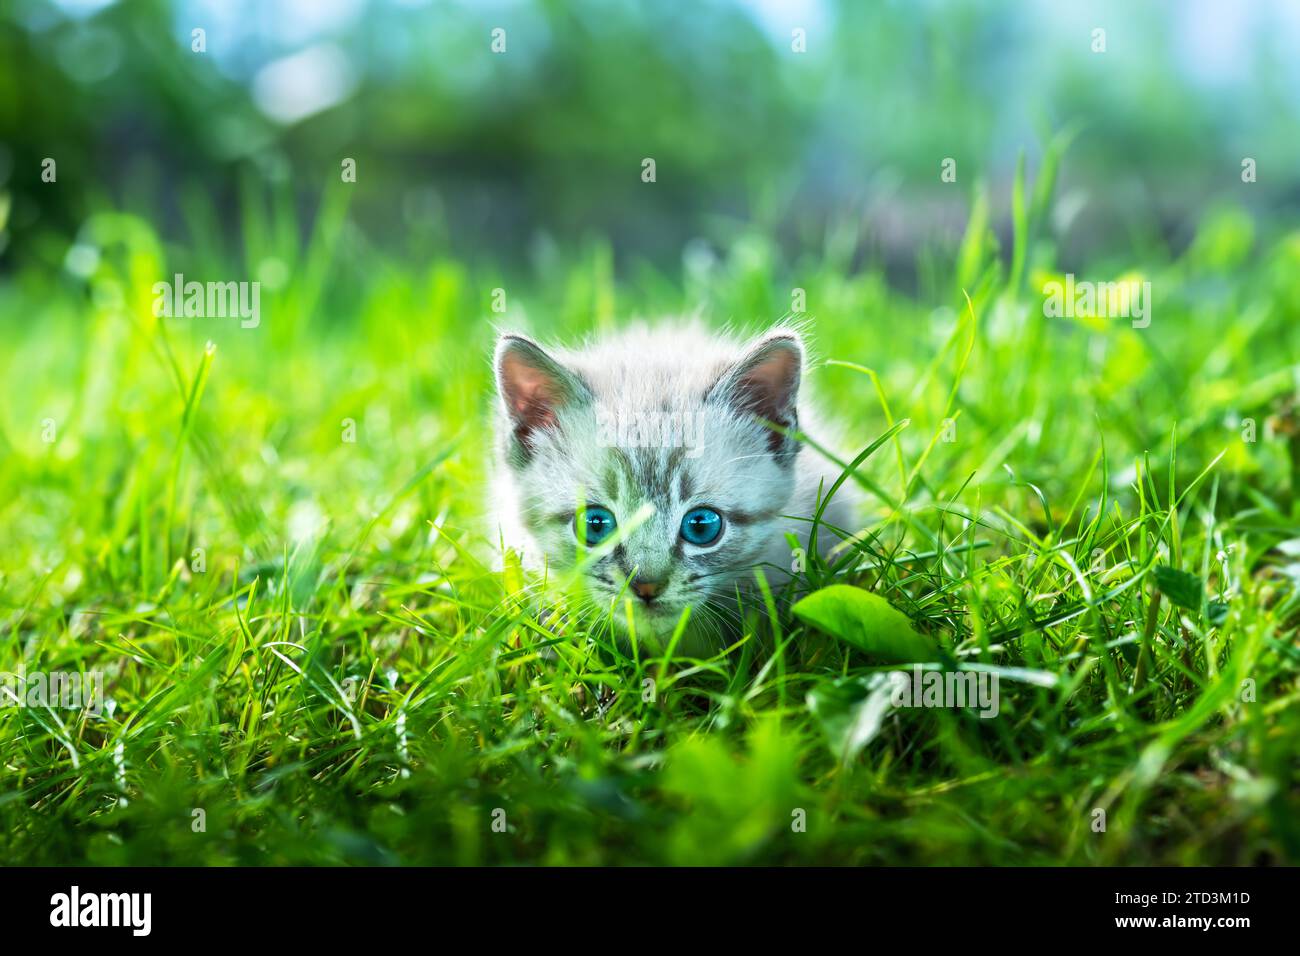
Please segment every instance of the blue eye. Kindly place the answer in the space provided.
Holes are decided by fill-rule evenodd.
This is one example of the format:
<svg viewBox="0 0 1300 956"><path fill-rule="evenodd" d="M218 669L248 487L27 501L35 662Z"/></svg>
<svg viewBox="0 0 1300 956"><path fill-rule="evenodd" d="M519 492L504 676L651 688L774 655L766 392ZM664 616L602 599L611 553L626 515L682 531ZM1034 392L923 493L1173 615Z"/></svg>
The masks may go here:
<svg viewBox="0 0 1300 956"><path fill-rule="evenodd" d="M722 532L723 524L721 515L711 508L699 507L691 510L684 516L681 526L681 535L687 542L700 546L706 546L716 541Z"/></svg>
<svg viewBox="0 0 1300 956"><path fill-rule="evenodd" d="M575 519L575 532L585 541L588 546L596 546L611 535L618 526L614 514L608 509L601 506L591 506L586 509L585 514L580 512Z"/></svg>

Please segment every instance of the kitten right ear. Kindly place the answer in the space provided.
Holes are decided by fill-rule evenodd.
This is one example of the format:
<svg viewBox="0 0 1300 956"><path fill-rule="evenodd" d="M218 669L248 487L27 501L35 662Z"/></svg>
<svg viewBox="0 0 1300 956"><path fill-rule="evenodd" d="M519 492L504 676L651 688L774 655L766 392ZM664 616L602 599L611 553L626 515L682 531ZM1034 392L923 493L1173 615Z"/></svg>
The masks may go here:
<svg viewBox="0 0 1300 956"><path fill-rule="evenodd" d="M508 333L499 337L494 360L497 388L519 449L527 456L533 435L536 431L556 426L556 410L572 403L588 399L591 395L581 379L564 369L531 340L519 334Z"/></svg>
<svg viewBox="0 0 1300 956"><path fill-rule="evenodd" d="M780 425L787 431L770 430L767 437L769 449L784 463L792 460L799 447L791 433L797 428L797 396L801 378L804 352L802 340L797 331L785 327L768 333L749 346L740 360L728 369L706 394L706 401L716 396L740 411L762 421Z"/></svg>

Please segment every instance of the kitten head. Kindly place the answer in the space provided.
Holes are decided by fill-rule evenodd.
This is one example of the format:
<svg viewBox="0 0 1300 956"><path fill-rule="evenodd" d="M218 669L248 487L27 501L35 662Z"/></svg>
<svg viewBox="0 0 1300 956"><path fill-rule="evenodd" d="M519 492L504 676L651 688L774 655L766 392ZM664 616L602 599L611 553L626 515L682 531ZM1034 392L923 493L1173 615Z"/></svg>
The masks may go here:
<svg viewBox="0 0 1300 956"><path fill-rule="evenodd" d="M520 548L531 565L577 569L588 597L626 627L624 596L631 600L638 634L669 635L688 604L694 620L716 623L735 610L736 587L747 588L775 545L788 552L782 536L791 524L782 520L795 486L797 398L805 353L798 332L779 328L745 345L687 328L656 332L639 328L584 350L549 352L522 335L506 334L498 342L495 359L499 404L497 427L498 480L496 492L508 543Z"/></svg>

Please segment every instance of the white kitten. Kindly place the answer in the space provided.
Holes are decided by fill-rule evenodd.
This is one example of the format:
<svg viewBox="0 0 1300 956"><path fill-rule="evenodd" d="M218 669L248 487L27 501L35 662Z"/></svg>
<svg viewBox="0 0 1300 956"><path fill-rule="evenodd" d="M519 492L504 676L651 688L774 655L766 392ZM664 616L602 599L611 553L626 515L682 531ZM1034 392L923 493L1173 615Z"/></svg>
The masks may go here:
<svg viewBox="0 0 1300 956"><path fill-rule="evenodd" d="M747 344L690 327L637 327L582 349L546 351L523 335L502 334L495 355L498 407L492 505L504 544L520 553L526 569L579 569L585 594L600 608L612 608L621 633L627 632L624 597L631 599L637 636L663 639L672 633L685 606L692 606L693 640L679 647L697 654L709 635L727 632L722 622L736 618L737 594L753 597L758 566L775 592L789 578L795 556L785 534L793 533L805 549L820 489L829 489L840 470L813 450L763 424L763 420L802 431L824 444L827 438L800 392L805 350L798 331L779 327ZM847 531L856 531L855 492L848 481L828 504L823 521ZM817 537L820 551L840 541L839 536L823 526Z"/></svg>

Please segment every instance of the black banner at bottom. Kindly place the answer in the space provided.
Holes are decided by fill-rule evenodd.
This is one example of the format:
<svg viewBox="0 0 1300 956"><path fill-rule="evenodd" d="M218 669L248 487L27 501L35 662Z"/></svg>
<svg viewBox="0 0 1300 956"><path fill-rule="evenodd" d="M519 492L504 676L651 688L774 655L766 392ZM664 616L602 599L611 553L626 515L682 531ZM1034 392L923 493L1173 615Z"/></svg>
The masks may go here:
<svg viewBox="0 0 1300 956"><path fill-rule="evenodd" d="M1053 933L1068 939L1106 937L1236 940L1260 931L1277 933L1293 921L1283 910L1294 897L1294 871L1279 869L661 869L52 869L0 869L0 909L7 940L36 935L82 942L202 941L210 944L284 942L337 945L402 938L435 927L489 933L494 940L521 934L554 938L559 918L588 941L594 933L641 933L689 919L692 944L715 934L728 944L769 930L775 921L814 930L826 919L851 921L861 931L873 926L922 929L926 941L996 939L1029 931Z"/></svg>

